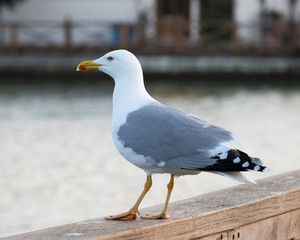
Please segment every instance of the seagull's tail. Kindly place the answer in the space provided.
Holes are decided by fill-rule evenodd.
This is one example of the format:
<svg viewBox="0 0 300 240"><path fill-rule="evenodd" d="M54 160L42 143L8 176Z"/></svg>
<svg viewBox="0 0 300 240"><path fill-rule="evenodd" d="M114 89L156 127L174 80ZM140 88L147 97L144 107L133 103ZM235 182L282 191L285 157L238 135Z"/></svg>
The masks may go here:
<svg viewBox="0 0 300 240"><path fill-rule="evenodd" d="M216 162L212 165L209 166L204 169L198 169L201 170L211 171L224 172L231 172L250 171L254 171L265 172L271 170L267 167L262 165L262 161L258 158L251 157L247 154L237 149L231 149L227 152L220 153L215 156L211 157L212 160L213 158Z"/></svg>
<svg viewBox="0 0 300 240"><path fill-rule="evenodd" d="M251 183L255 184L257 183L253 180L244 175L240 172L215 172L221 175L232 179L237 181L247 183Z"/></svg>

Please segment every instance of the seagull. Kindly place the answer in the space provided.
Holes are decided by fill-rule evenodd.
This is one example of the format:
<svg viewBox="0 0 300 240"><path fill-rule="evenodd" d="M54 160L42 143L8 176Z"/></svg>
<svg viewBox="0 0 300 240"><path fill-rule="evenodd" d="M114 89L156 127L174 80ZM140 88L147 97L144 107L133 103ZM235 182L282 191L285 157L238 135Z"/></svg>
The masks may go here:
<svg viewBox="0 0 300 240"><path fill-rule="evenodd" d="M112 137L115 145L120 154L131 163L144 170L147 176L143 192L130 210L122 214L106 217L107 220L136 220L139 206L146 194L152 186L152 174L170 174L170 180L167 186L167 196L163 210L160 214L152 216L144 216L143 219L168 219L167 210L174 183L174 176L194 175L204 171L222 175L240 182L255 182L241 173L243 171L254 171L265 172L270 169L263 165L260 159L252 157L238 149L231 148L232 144L237 143L238 139L232 132L211 124L199 117L165 105L152 98L145 89L141 64L135 55L128 51L120 49L110 52L95 60L81 62L77 67L77 71L97 69L107 74L113 78L115 83L113 94L112 133Z"/></svg>

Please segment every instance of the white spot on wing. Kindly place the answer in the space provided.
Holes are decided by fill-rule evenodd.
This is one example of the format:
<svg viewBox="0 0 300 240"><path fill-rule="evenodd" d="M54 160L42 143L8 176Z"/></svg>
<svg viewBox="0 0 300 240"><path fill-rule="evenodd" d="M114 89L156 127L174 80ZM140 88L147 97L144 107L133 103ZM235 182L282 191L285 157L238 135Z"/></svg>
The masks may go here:
<svg viewBox="0 0 300 240"><path fill-rule="evenodd" d="M258 171L260 168L259 164L258 166L257 164L254 168L254 171Z"/></svg>
<svg viewBox="0 0 300 240"><path fill-rule="evenodd" d="M241 167L248 167L249 166L249 162L247 161L241 165L243 166Z"/></svg>
<svg viewBox="0 0 300 240"><path fill-rule="evenodd" d="M240 158L238 157L234 159L233 162L234 163L239 163L240 162Z"/></svg>

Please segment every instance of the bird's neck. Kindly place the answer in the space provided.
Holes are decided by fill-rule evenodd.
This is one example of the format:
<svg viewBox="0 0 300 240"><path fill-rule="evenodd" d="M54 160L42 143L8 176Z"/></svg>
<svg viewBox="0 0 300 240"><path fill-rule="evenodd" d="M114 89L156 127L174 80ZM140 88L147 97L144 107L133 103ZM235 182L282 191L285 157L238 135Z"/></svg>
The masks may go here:
<svg viewBox="0 0 300 240"><path fill-rule="evenodd" d="M127 114L140 108L147 104L153 102L157 102L149 95L144 86L143 79L137 79L137 81L130 80L124 79L116 79L115 82L115 86L113 96L113 128L117 128L126 122Z"/></svg>

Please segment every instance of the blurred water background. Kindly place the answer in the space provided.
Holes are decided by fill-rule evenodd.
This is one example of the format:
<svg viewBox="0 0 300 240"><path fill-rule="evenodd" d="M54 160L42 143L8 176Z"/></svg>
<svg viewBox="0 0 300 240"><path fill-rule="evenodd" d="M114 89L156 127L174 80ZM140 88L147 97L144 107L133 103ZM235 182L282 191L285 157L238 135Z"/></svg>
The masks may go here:
<svg viewBox="0 0 300 240"><path fill-rule="evenodd" d="M151 95L163 103L197 115L212 123L233 131L242 139L236 147L262 159L272 170L267 173L247 173L249 177L256 179L300 169L300 1L294 0L208 0L100 0L71 1L67 0L0 0L0 237L33 230L114 214L128 210L136 200L143 188L145 179L144 172L123 159L114 147L111 136L111 121L113 81L107 76L96 71L75 73L78 62L97 58L109 51L120 48L127 49L137 55L141 62L146 76L146 86ZM206 172L196 176L186 176L176 179L171 202L238 184L232 180ZM168 175L155 175L152 188L142 203L141 208L165 202Z"/></svg>
<svg viewBox="0 0 300 240"><path fill-rule="evenodd" d="M53 80L28 84L19 82L14 84L2 84L0 88L0 165L0 236L12 234L119 213L129 209L139 195L145 180L145 173L128 162L119 155L113 144L111 136L111 117L113 81L99 72L99 80L75 83ZM279 84L266 84L261 81L248 81L241 84L230 81L190 81L183 78L165 81L158 77L146 82L148 90L154 97L163 103L200 116L210 122L231 130L239 136L242 141L236 146L254 156L260 157L272 170L268 173L246 173L250 177L256 179L300 168L300 130L299 126L300 110L300 85L295 83L290 86L286 85L287 78ZM179 177L176 181L171 201L183 199L237 184L230 179L207 173L201 173L200 175ZM166 186L169 179L169 175L155 175L152 189L142 203L141 208L165 202ZM141 215L146 213L141 209Z"/></svg>

